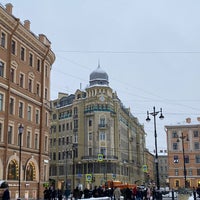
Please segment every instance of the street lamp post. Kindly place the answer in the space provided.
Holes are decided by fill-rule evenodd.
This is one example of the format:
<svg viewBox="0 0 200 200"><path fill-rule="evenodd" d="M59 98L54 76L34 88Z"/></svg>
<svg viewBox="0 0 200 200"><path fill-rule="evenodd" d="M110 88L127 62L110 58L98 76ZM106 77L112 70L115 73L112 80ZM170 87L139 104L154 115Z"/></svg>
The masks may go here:
<svg viewBox="0 0 200 200"><path fill-rule="evenodd" d="M155 107L153 107L153 112L149 113L149 111L147 111L147 116L146 121L149 122L151 120L149 116L150 115L152 115L154 120L154 129L155 145L155 156L156 172L157 187L158 191L160 189L159 174L158 162L158 158L157 143L157 139L156 124L156 117L159 112L160 114L159 118L161 119L165 118L164 117L162 113L162 109L161 107L160 111L155 111Z"/></svg>
<svg viewBox="0 0 200 200"><path fill-rule="evenodd" d="M23 127L21 123L18 129L19 133L19 173L18 177L19 175L18 186L18 200L22 198L20 198L21 196L20 192L21 190L20 185L21 187L21 149L22 135L24 127Z"/></svg>
<svg viewBox="0 0 200 200"><path fill-rule="evenodd" d="M187 174L185 160L185 154L184 141L186 138L186 141L189 141L188 135L186 136L183 135L183 132L182 132L180 137L179 138L178 136L177 142L181 141L178 139L180 138L182 141L182 146L183 152L182 150L183 156L183 163L184 171L183 169L184 177L184 185L186 189L187 187Z"/></svg>

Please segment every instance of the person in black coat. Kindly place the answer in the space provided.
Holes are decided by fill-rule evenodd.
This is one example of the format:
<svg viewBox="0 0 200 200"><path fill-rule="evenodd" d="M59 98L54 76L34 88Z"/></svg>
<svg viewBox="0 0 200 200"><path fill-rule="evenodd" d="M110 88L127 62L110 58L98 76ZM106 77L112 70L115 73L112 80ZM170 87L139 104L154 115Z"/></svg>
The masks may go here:
<svg viewBox="0 0 200 200"><path fill-rule="evenodd" d="M2 200L10 200L10 193L7 187L4 191L2 198Z"/></svg>

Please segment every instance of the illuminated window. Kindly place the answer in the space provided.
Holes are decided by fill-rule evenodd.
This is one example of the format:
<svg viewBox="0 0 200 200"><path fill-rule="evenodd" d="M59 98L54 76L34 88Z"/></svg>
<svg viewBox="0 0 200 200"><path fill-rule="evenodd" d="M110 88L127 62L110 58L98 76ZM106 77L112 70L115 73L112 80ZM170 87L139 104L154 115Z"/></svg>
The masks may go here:
<svg viewBox="0 0 200 200"><path fill-rule="evenodd" d="M8 171L7 178L9 180L18 180L19 168L19 166L18 166L16 161L14 160L13 160L9 163L8 167Z"/></svg>
<svg viewBox="0 0 200 200"><path fill-rule="evenodd" d="M35 179L35 168L33 163L31 162L27 165L26 172L26 181L34 181Z"/></svg>

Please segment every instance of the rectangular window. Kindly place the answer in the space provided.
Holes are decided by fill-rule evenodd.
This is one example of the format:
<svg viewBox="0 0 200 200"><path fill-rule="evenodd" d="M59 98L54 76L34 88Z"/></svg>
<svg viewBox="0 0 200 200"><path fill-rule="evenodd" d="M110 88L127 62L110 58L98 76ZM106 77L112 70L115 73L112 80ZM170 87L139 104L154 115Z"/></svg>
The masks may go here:
<svg viewBox="0 0 200 200"><path fill-rule="evenodd" d="M13 40L12 39L11 46L11 52L14 56L16 53L16 42Z"/></svg>
<svg viewBox="0 0 200 200"><path fill-rule="evenodd" d="M178 169L175 169L175 176L178 176Z"/></svg>
<svg viewBox="0 0 200 200"><path fill-rule="evenodd" d="M2 128L2 123L0 123L0 142L4 141L3 140L3 128L2 130L3 126Z"/></svg>
<svg viewBox="0 0 200 200"><path fill-rule="evenodd" d="M29 66L33 66L33 54L31 52L29 55Z"/></svg>
<svg viewBox="0 0 200 200"><path fill-rule="evenodd" d="M9 126L8 129L8 144L12 144L13 131L13 127L11 126Z"/></svg>
<svg viewBox="0 0 200 200"><path fill-rule="evenodd" d="M36 110L36 117L35 115L36 119L36 124L39 124L39 110Z"/></svg>
<svg viewBox="0 0 200 200"><path fill-rule="evenodd" d="M101 147L100 149L100 153L104 155L105 157L106 153L106 148L105 147Z"/></svg>
<svg viewBox="0 0 200 200"><path fill-rule="evenodd" d="M44 150L47 151L48 151L48 138L49 137L45 136L44 146Z"/></svg>
<svg viewBox="0 0 200 200"><path fill-rule="evenodd" d="M45 100L49 99L48 98L48 91L46 87L45 89Z"/></svg>
<svg viewBox="0 0 200 200"><path fill-rule="evenodd" d="M185 163L189 163L189 155L185 155Z"/></svg>
<svg viewBox="0 0 200 200"><path fill-rule="evenodd" d="M175 132L172 132L172 138L177 138L178 134L177 136L177 132L173 131Z"/></svg>
<svg viewBox="0 0 200 200"><path fill-rule="evenodd" d="M48 126L48 113L46 111L45 118L45 125Z"/></svg>
<svg viewBox="0 0 200 200"><path fill-rule="evenodd" d="M39 59L37 59L37 71L40 72L41 68L41 60Z"/></svg>
<svg viewBox="0 0 200 200"><path fill-rule="evenodd" d="M199 177L200 173L200 169L197 169L197 174Z"/></svg>
<svg viewBox="0 0 200 200"><path fill-rule="evenodd" d="M89 140L92 141L92 133L90 131L89 136Z"/></svg>
<svg viewBox="0 0 200 200"><path fill-rule="evenodd" d="M74 120L74 128L77 129L78 127L78 120Z"/></svg>
<svg viewBox="0 0 200 200"><path fill-rule="evenodd" d="M195 150L199 150L200 147L199 142L195 142L194 144L194 148Z"/></svg>
<svg viewBox="0 0 200 200"><path fill-rule="evenodd" d="M195 158L196 163L200 163L200 155L196 155Z"/></svg>
<svg viewBox="0 0 200 200"><path fill-rule="evenodd" d="M20 78L19 83L20 87L22 87L23 89L24 85L24 75L22 74L20 74L19 80Z"/></svg>
<svg viewBox="0 0 200 200"><path fill-rule="evenodd" d="M194 132L193 130L193 137L199 137L199 133L196 129Z"/></svg>
<svg viewBox="0 0 200 200"><path fill-rule="evenodd" d="M192 176L192 169L188 169L188 175L191 176Z"/></svg>
<svg viewBox="0 0 200 200"><path fill-rule="evenodd" d="M103 141L101 140L105 141L105 136L106 138L105 133L106 132L100 132L100 136L99 140L100 140Z"/></svg>
<svg viewBox="0 0 200 200"><path fill-rule="evenodd" d="M36 88L36 93L39 97L40 95L40 85L41 84L37 83Z"/></svg>
<svg viewBox="0 0 200 200"><path fill-rule="evenodd" d="M53 152L53 160L56 160L56 154L57 153Z"/></svg>
<svg viewBox="0 0 200 200"><path fill-rule="evenodd" d="M3 77L4 77L4 64L1 60L0 62L0 76Z"/></svg>
<svg viewBox="0 0 200 200"><path fill-rule="evenodd" d="M28 88L29 92L32 92L32 79L29 79L28 82Z"/></svg>
<svg viewBox="0 0 200 200"><path fill-rule="evenodd" d="M105 118L100 118L100 127L105 127Z"/></svg>
<svg viewBox="0 0 200 200"><path fill-rule="evenodd" d="M23 47L21 47L20 56L21 60L24 61L25 61L25 48Z"/></svg>
<svg viewBox="0 0 200 200"><path fill-rule="evenodd" d="M22 118L23 118L23 108L24 106L22 102L19 102L19 117Z"/></svg>
<svg viewBox="0 0 200 200"><path fill-rule="evenodd" d="M33 147L36 149L38 149L38 134L35 134L35 138L34 143L35 146Z"/></svg>
<svg viewBox="0 0 200 200"><path fill-rule="evenodd" d="M61 160L61 152L58 152L58 160Z"/></svg>
<svg viewBox="0 0 200 200"><path fill-rule="evenodd" d="M178 155L174 155L174 163L178 163L179 162Z"/></svg>
<svg viewBox="0 0 200 200"><path fill-rule="evenodd" d="M92 121L93 120L89 119L89 126L92 126Z"/></svg>
<svg viewBox="0 0 200 200"><path fill-rule="evenodd" d="M178 144L177 143L173 143L173 150L178 150Z"/></svg>
<svg viewBox="0 0 200 200"><path fill-rule="evenodd" d="M32 113L32 107L30 106L28 106L27 111L27 117L28 121L31 121Z"/></svg>
<svg viewBox="0 0 200 200"><path fill-rule="evenodd" d="M15 73L15 69L11 68L10 75L10 81L13 82L14 82Z"/></svg>
<svg viewBox="0 0 200 200"><path fill-rule="evenodd" d="M89 156L92 156L92 148L89 148L88 150Z"/></svg>
<svg viewBox="0 0 200 200"><path fill-rule="evenodd" d="M62 124L62 131L65 131L65 124Z"/></svg>
<svg viewBox="0 0 200 200"><path fill-rule="evenodd" d="M45 76L48 77L48 66L46 64L45 69Z"/></svg>
<svg viewBox="0 0 200 200"><path fill-rule="evenodd" d="M1 47L5 48L6 42L6 35L3 31L1 34Z"/></svg>
<svg viewBox="0 0 200 200"><path fill-rule="evenodd" d="M0 94L0 111L3 111L3 94Z"/></svg>
<svg viewBox="0 0 200 200"><path fill-rule="evenodd" d="M9 109L11 115L15 114L14 113L14 99L12 98L10 98L10 102Z"/></svg>
<svg viewBox="0 0 200 200"><path fill-rule="evenodd" d="M27 148L28 148L32 147L30 146L31 142L31 132L29 130L27 133L27 139L26 144Z"/></svg>

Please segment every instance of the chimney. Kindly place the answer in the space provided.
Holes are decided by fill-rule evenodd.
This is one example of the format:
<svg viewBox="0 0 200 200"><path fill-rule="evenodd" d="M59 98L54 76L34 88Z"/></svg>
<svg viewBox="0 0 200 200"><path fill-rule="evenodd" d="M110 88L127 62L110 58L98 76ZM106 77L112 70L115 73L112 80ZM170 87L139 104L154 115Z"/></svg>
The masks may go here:
<svg viewBox="0 0 200 200"><path fill-rule="evenodd" d="M200 117L197 117L197 121L200 122Z"/></svg>
<svg viewBox="0 0 200 200"><path fill-rule="evenodd" d="M13 7L11 3L9 3L5 5L6 7L6 11L10 14L12 15L12 9Z"/></svg>
<svg viewBox="0 0 200 200"><path fill-rule="evenodd" d="M186 118L186 123L191 123L191 118Z"/></svg>
<svg viewBox="0 0 200 200"><path fill-rule="evenodd" d="M46 45L50 46L52 44L50 42L44 34L39 34L39 41Z"/></svg>
<svg viewBox="0 0 200 200"><path fill-rule="evenodd" d="M30 21L29 20L25 20L24 22L24 26L29 32L30 30Z"/></svg>

